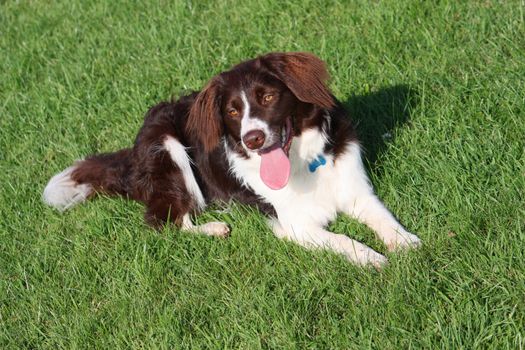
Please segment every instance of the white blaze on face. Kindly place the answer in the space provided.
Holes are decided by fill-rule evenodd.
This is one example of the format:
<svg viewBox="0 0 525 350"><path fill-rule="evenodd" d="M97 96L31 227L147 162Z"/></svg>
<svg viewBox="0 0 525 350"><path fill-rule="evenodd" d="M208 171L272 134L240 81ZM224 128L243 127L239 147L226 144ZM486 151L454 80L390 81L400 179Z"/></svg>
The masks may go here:
<svg viewBox="0 0 525 350"><path fill-rule="evenodd" d="M249 102L244 91L241 92L241 97L243 104L243 115L241 121L241 141L247 133L253 130L263 130L266 139L263 148L270 146L274 143L272 135L269 128L268 123L256 117L252 117L250 114L251 111ZM249 149L245 146L243 141L243 145L248 151Z"/></svg>
<svg viewBox="0 0 525 350"><path fill-rule="evenodd" d="M281 147L277 147L270 151L259 154L261 162L259 169L259 174L262 181L265 185L274 190L282 189L288 182L291 168L289 160ZM275 142L275 138L271 132L267 122L250 115L250 105L244 91L241 91L241 97L243 104L243 114L241 122L241 140L249 132L253 130L262 130L265 135L265 141L262 148L272 146ZM243 146L249 151L247 146L243 142Z"/></svg>

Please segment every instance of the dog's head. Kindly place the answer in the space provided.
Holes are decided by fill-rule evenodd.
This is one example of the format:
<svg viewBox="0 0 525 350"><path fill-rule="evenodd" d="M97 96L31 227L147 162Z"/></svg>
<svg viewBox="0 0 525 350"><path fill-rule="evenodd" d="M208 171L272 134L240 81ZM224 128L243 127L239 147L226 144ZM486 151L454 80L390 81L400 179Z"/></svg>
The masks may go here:
<svg viewBox="0 0 525 350"><path fill-rule="evenodd" d="M324 62L312 54L304 53L272 53L240 64L228 71L220 74L212 79L197 97L191 109L186 131L202 142L205 152L210 152L216 148L223 136L237 153L243 154L249 157L260 155L260 175L263 182L273 190L282 189L288 182L291 167L288 157L288 152L294 135L309 127L309 118L318 115L315 110L332 108L334 104L333 98L325 84L328 77Z"/></svg>
<svg viewBox="0 0 525 350"><path fill-rule="evenodd" d="M300 110L305 108L305 104L329 109L335 104L326 84L328 74L323 61L310 53L271 53L240 64L214 77L200 93L191 108L187 131L199 140L208 152L216 148L222 136L227 135L242 146L247 153L263 153L275 147L285 148L290 141L292 131L291 127L292 117L294 125L299 125L298 119L302 117Z"/></svg>

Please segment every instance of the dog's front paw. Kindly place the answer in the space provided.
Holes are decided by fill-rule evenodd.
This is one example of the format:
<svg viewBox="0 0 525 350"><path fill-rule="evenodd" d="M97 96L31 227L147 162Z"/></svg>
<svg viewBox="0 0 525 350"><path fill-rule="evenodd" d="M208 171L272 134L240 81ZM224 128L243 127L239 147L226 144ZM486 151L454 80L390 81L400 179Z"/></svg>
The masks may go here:
<svg viewBox="0 0 525 350"><path fill-rule="evenodd" d="M406 232L396 232L391 238L384 241L389 251L392 251L408 249L412 249L420 247L422 243L420 239L415 235L405 231Z"/></svg>
<svg viewBox="0 0 525 350"><path fill-rule="evenodd" d="M367 247L366 249L361 251L350 254L345 254L349 260L360 265L365 266L369 266L373 267L378 270L387 265L388 261L386 257L370 248ZM358 253L355 256L354 253Z"/></svg>
<svg viewBox="0 0 525 350"><path fill-rule="evenodd" d="M368 259L367 264L373 267L377 270L380 270L388 264L388 261L386 257L376 252L375 251L373 256L369 256Z"/></svg>

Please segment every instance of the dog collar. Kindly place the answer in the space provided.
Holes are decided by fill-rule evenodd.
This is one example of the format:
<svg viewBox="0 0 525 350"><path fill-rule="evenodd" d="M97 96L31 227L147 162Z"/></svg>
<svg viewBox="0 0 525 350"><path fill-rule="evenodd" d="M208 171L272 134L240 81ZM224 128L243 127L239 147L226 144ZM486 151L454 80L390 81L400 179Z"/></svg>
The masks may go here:
<svg viewBox="0 0 525 350"><path fill-rule="evenodd" d="M324 156L321 154L320 154L313 160L308 164L308 168L311 173L314 173L318 167L323 166L326 164L326 160Z"/></svg>

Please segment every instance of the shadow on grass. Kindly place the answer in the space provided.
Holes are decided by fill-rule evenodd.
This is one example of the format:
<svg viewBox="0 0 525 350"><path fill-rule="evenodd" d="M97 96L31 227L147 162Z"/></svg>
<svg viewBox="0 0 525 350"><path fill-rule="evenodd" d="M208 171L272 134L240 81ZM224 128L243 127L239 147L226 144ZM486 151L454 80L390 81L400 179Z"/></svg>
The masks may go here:
<svg viewBox="0 0 525 350"><path fill-rule="evenodd" d="M355 124L359 138L364 150L364 155L368 167L374 168L379 154L384 151L387 145L395 135L394 130L401 127L409 121L410 117L410 112L416 107L418 100L416 91L410 88L406 85L398 85L390 87L382 88L377 91L361 95L351 96L343 103Z"/></svg>

